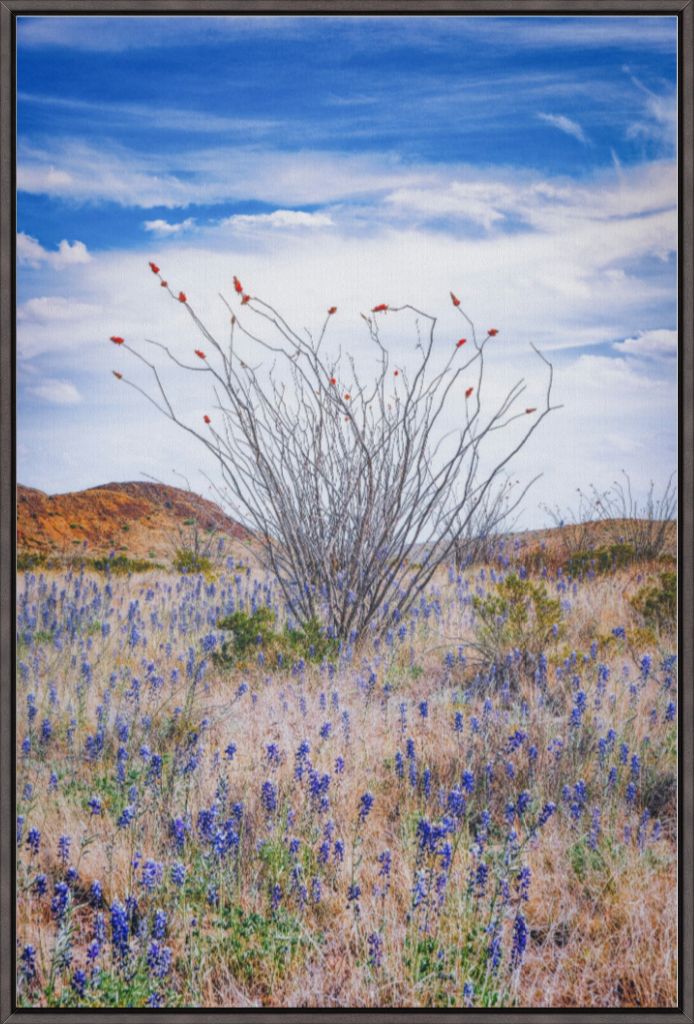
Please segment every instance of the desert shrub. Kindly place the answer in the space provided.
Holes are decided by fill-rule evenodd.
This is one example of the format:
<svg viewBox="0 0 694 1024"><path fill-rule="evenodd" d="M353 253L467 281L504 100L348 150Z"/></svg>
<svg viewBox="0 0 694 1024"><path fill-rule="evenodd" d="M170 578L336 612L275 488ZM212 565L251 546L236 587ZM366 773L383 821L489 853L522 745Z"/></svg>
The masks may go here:
<svg viewBox="0 0 694 1024"><path fill-rule="evenodd" d="M274 629L275 619L273 612L267 607L261 607L251 614L240 611L221 619L217 624L219 629L231 632L232 636L222 642L220 650L214 654L215 662L224 667L244 662L254 653L260 651L274 663L281 664L286 661L295 661L301 658L307 661L319 662L337 655L339 645L337 640L327 635L318 621L314 619L299 627L278 631Z"/></svg>
<svg viewBox="0 0 694 1024"><path fill-rule="evenodd" d="M484 597L475 596L472 602L478 621L473 647L477 650L485 666L501 665L514 650L518 650L524 663L534 662L548 645L559 639L562 633L560 601L549 596L544 584L534 582L528 578L523 579L515 574L510 574L497 584L493 592Z"/></svg>
<svg viewBox="0 0 694 1024"><path fill-rule="evenodd" d="M163 567L159 564L143 559L132 559L124 555L118 555L110 558L98 558L92 559L86 564L91 568L101 572L108 572L119 575L126 575L133 572L140 572L149 571Z"/></svg>
<svg viewBox="0 0 694 1024"><path fill-rule="evenodd" d="M630 602L635 611L643 618L647 625L660 629L672 628L676 624L678 599L677 590L677 573L668 571L660 574L658 584L652 583L646 585L640 589Z"/></svg>
<svg viewBox="0 0 694 1024"><path fill-rule="evenodd" d="M30 571L36 568L41 568L46 566L47 560L46 555L42 553L26 552L18 552L16 562L16 568L18 572Z"/></svg>
<svg viewBox="0 0 694 1024"><path fill-rule="evenodd" d="M482 402L485 350L499 332L495 327L479 334L453 294L450 298L468 336L443 346L435 342L436 318L410 304L377 303L364 318L372 346L360 365L350 354L322 345L338 307L329 307L320 333L296 331L274 307L233 281L238 312L222 297L230 315L229 340L215 338L182 293L172 289L155 263L150 267L169 297L191 317L206 349L193 349L197 363L190 367L159 342L147 342L181 369L209 374L212 405L197 427L185 426L218 461L225 501L240 524L253 532L264 566L278 581L292 617L304 625L317 618L326 621L340 638L363 638L372 627L383 633L413 607L440 567L450 559L457 538L466 531L489 497L510 461L552 411L552 365L535 349L548 374L539 406L520 407L525 382L520 380L493 406ZM154 363L128 343L123 347L152 372L152 395L137 381L119 378L149 398L174 424L183 425ZM406 347L399 340L398 367L380 335L385 318L409 319L417 339L414 354L399 362ZM492 436L509 427L507 447L488 462L482 457ZM446 434L447 413L458 401L466 409L458 430ZM419 546L428 551L419 568L411 569L411 558Z"/></svg>
<svg viewBox="0 0 694 1024"><path fill-rule="evenodd" d="M194 549L188 548L183 548L176 551L173 564L175 569L181 573L206 573L211 571L212 567L212 562L207 556L197 553Z"/></svg>
<svg viewBox="0 0 694 1024"><path fill-rule="evenodd" d="M600 574L606 574L630 564L637 558L637 552L633 545L622 542L617 542L590 550L584 550L577 552L570 557L565 566L565 570L572 576L580 576L591 570Z"/></svg>

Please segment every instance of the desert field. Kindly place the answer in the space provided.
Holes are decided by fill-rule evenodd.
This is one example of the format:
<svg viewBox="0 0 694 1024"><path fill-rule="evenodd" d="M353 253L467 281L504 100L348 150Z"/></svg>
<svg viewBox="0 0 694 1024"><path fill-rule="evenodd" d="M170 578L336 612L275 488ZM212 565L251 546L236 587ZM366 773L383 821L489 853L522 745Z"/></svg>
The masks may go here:
<svg viewBox="0 0 694 1024"><path fill-rule="evenodd" d="M511 542L491 564L441 571L412 612L356 644L293 627L276 583L259 569L231 561L199 573L156 570L131 574L37 567L18 574L17 857L18 1002L20 1006L390 1007L675 1007L677 1000L677 683L674 560L563 566L559 557L523 561Z"/></svg>

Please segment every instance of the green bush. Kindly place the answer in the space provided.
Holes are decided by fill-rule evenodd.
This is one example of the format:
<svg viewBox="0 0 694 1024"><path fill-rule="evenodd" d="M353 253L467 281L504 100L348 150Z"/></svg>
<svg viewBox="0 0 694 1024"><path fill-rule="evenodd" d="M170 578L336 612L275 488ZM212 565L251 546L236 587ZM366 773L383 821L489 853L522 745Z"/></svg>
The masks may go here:
<svg viewBox="0 0 694 1024"><path fill-rule="evenodd" d="M560 601L549 596L544 585L511 574L496 585L495 592L481 598L476 595L473 599L473 607L479 620L474 644L486 665L501 665L512 651L519 649L525 663L535 661L548 645L556 642L562 634Z"/></svg>
<svg viewBox="0 0 694 1024"><path fill-rule="evenodd" d="M45 567L47 562L46 555L42 553L18 552L16 562L16 568L18 572L30 571L36 568Z"/></svg>
<svg viewBox="0 0 694 1024"><path fill-rule="evenodd" d="M338 641L327 636L320 623L314 619L299 628L276 631L274 614L270 608L264 606L249 614L242 611L236 612L218 621L218 629L231 632L231 638L222 640L221 649L213 655L216 662L224 667L245 662L251 656L261 650L270 661L277 664L302 658L307 661L319 662L338 653Z"/></svg>
<svg viewBox="0 0 694 1024"><path fill-rule="evenodd" d="M97 571L104 572L109 572L119 575L125 575L134 572L150 571L159 568L163 568L160 564L143 559L131 559L124 555L120 555L110 558L98 558L92 559L86 564L91 568Z"/></svg>
<svg viewBox="0 0 694 1024"><path fill-rule="evenodd" d="M209 558L196 553L190 549L178 549L175 554L174 561L174 567L178 572L185 573L205 573L210 572L212 568L212 564Z"/></svg>
<svg viewBox="0 0 694 1024"><path fill-rule="evenodd" d="M600 574L604 574L633 563L636 557L636 552L633 545L619 542L589 550L577 552L568 561L565 566L565 570L572 576L582 575L591 570Z"/></svg>
<svg viewBox="0 0 694 1024"><path fill-rule="evenodd" d="M658 629L668 629L674 627L677 619L677 573L668 571L660 574L659 579L659 584L648 584L640 589L630 602L635 611L639 614L648 625Z"/></svg>

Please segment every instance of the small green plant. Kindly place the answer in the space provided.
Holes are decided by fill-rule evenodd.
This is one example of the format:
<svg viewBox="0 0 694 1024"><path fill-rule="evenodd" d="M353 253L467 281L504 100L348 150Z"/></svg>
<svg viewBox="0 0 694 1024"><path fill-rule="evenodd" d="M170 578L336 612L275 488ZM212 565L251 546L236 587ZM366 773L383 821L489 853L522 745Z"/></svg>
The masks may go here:
<svg viewBox="0 0 694 1024"><path fill-rule="evenodd" d="M474 645L486 666L501 665L515 649L521 652L523 663L533 663L546 647L554 643L562 637L561 606L559 600L549 597L544 584L534 583L528 578L522 578L515 574L510 574L497 584L494 592L484 597L474 596L473 605L478 621Z"/></svg>
<svg viewBox="0 0 694 1024"><path fill-rule="evenodd" d="M218 629L231 632L231 637L222 641L221 648L214 656L216 663L224 667L242 663L255 652L261 651L272 662L280 664L288 660L293 662L301 658L307 661L319 662L338 653L338 640L327 636L320 623L314 618L301 627L276 631L274 614L270 608L263 606L251 614L238 611L218 621Z"/></svg>
<svg viewBox="0 0 694 1024"><path fill-rule="evenodd" d="M191 549L181 548L176 551L174 559L174 568L181 573L206 573L212 570L212 561L207 557L198 553Z"/></svg>
<svg viewBox="0 0 694 1024"><path fill-rule="evenodd" d="M47 562L46 555L42 553L26 552L18 552L16 562L16 568L18 572L30 571L36 568L45 567Z"/></svg>
<svg viewBox="0 0 694 1024"><path fill-rule="evenodd" d="M635 611L639 614L646 624L660 630L670 629L675 626L677 618L677 573L668 571L660 574L658 584L652 583L646 585L640 589L630 602Z"/></svg>
<svg viewBox="0 0 694 1024"><path fill-rule="evenodd" d="M109 558L98 558L90 560L88 564L92 569L101 572L110 572L117 575L126 575L133 572L138 572L149 571L163 567L159 564L143 559L132 559L122 554Z"/></svg>
<svg viewBox="0 0 694 1024"><path fill-rule="evenodd" d="M574 576L580 576L591 570L599 574L604 574L633 563L636 557L636 550L631 544L619 542L589 550L583 550L576 553L569 559L565 566L565 571Z"/></svg>

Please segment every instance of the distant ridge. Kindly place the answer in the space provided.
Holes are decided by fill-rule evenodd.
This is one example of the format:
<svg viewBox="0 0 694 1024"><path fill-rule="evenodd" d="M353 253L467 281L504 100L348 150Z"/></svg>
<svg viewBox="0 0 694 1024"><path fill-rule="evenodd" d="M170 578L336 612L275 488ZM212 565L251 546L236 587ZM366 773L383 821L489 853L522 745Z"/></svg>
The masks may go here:
<svg viewBox="0 0 694 1024"><path fill-rule="evenodd" d="M113 482L81 491L52 495L20 484L17 488L17 551L58 556L65 556L84 553L90 556L103 556L112 552L130 557L170 562L182 539L189 537L194 528L190 521L195 519L200 535L210 536L206 531L214 531L216 537L225 538L227 549L239 550L241 543L252 537L245 528L225 514L217 504L192 492L164 484L134 481L130 482Z"/></svg>

